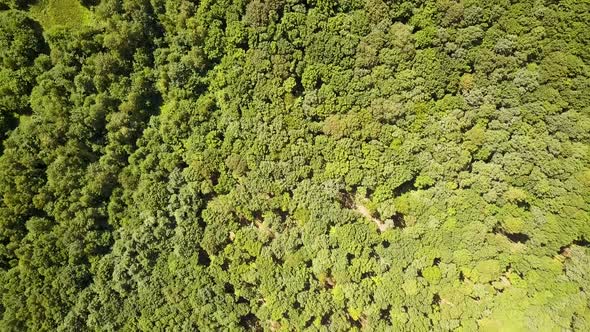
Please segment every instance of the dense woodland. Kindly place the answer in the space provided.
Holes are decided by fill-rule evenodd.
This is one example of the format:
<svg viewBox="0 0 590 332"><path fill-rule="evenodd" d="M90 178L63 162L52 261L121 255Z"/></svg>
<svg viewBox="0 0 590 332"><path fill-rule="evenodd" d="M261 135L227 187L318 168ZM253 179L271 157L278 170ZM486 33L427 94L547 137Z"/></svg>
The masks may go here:
<svg viewBox="0 0 590 332"><path fill-rule="evenodd" d="M0 331L210 331L221 330L316 331L448 331L590 331L590 0L415 0L395 1L373 0L81 0L0 0Z"/></svg>

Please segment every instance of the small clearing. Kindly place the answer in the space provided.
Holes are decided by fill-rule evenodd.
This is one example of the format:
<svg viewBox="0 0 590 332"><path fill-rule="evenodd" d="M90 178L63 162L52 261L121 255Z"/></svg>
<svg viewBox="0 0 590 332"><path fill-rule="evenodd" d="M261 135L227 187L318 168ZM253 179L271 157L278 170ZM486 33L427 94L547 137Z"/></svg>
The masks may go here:
<svg viewBox="0 0 590 332"><path fill-rule="evenodd" d="M74 28L74 29L93 24L93 15L91 11L76 0L39 0L36 4L32 5L29 11L31 16L40 22L44 30L46 30L57 27Z"/></svg>
<svg viewBox="0 0 590 332"><path fill-rule="evenodd" d="M386 230L394 227L394 222L390 219L386 219L385 221L381 221L381 220L373 216L367 207L353 200L354 204L353 206L354 210L361 214L362 215L366 218L374 222L377 226L380 232L382 232L386 231Z"/></svg>

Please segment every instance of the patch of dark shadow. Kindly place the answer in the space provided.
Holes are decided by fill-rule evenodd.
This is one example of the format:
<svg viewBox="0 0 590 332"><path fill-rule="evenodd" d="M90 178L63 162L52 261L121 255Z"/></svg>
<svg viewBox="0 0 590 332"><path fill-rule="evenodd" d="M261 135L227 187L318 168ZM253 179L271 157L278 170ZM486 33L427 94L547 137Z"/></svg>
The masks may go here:
<svg viewBox="0 0 590 332"><path fill-rule="evenodd" d="M177 163L177 169L178 167L180 171L181 171L189 166L188 165L184 160L182 160Z"/></svg>
<svg viewBox="0 0 590 332"><path fill-rule="evenodd" d="M262 211L252 211L252 215L255 220L259 220L261 221L263 220L262 215Z"/></svg>
<svg viewBox="0 0 590 332"><path fill-rule="evenodd" d="M257 259L256 258L255 256L250 256L246 258L245 257L244 261L246 264L250 264L255 263L253 262Z"/></svg>
<svg viewBox="0 0 590 332"><path fill-rule="evenodd" d="M584 247L590 248L590 242L585 239L586 238L581 237L580 239L573 241L573 244Z"/></svg>
<svg viewBox="0 0 590 332"><path fill-rule="evenodd" d="M158 252L154 251L150 251L146 254L148 261L152 262L156 260L160 254Z"/></svg>
<svg viewBox="0 0 590 332"><path fill-rule="evenodd" d="M239 325L244 328L252 330L260 330L260 322L258 318L252 313L248 313L248 314L241 317Z"/></svg>
<svg viewBox="0 0 590 332"><path fill-rule="evenodd" d="M524 274L520 271L516 270L514 272L522 279L524 278Z"/></svg>
<svg viewBox="0 0 590 332"><path fill-rule="evenodd" d="M111 252L111 246L109 245L105 245L103 246L98 246L92 250L92 253L95 255L105 255Z"/></svg>
<svg viewBox="0 0 590 332"><path fill-rule="evenodd" d="M530 211L530 204L528 202L524 201L518 201L517 204L518 207L521 208L526 211Z"/></svg>
<svg viewBox="0 0 590 332"><path fill-rule="evenodd" d="M464 171L470 173L472 172L472 163L468 163L459 171Z"/></svg>
<svg viewBox="0 0 590 332"><path fill-rule="evenodd" d="M247 219L243 217L238 217L240 218L237 218L239 223L243 226L250 225L252 222Z"/></svg>
<svg viewBox="0 0 590 332"><path fill-rule="evenodd" d="M355 258L355 255L351 253L347 253L346 256L347 259L349 263Z"/></svg>
<svg viewBox="0 0 590 332"><path fill-rule="evenodd" d="M326 326L330 324L331 313L327 313L323 315L321 319L321 325Z"/></svg>
<svg viewBox="0 0 590 332"><path fill-rule="evenodd" d="M241 296L239 296L236 302L238 304L249 304L250 302L249 300Z"/></svg>
<svg viewBox="0 0 590 332"><path fill-rule="evenodd" d="M417 276L419 277L423 277L422 271L423 270L419 269L417 271Z"/></svg>
<svg viewBox="0 0 590 332"><path fill-rule="evenodd" d="M527 235L523 233L505 233L504 235L513 242L520 243L525 243L529 241L530 239L531 238Z"/></svg>
<svg viewBox="0 0 590 332"><path fill-rule="evenodd" d="M280 217L282 222L284 222L286 221L288 216L289 216L289 213L280 209L273 209L273 212Z"/></svg>
<svg viewBox="0 0 590 332"><path fill-rule="evenodd" d="M495 155L495 152L493 152L491 153L484 158L480 160L483 162L486 163L492 162L491 161ZM471 173L471 168L470 171Z"/></svg>
<svg viewBox="0 0 590 332"><path fill-rule="evenodd" d="M402 307L403 312L407 313L408 311L408 306L405 305L403 306Z"/></svg>
<svg viewBox="0 0 590 332"><path fill-rule="evenodd" d="M459 277L459 281L463 282L465 279L464 273L461 271L460 270Z"/></svg>
<svg viewBox="0 0 590 332"><path fill-rule="evenodd" d="M355 203L353 196L349 193L343 190L341 190L339 194L339 199L342 205L342 207L349 209L354 209L356 204Z"/></svg>
<svg viewBox="0 0 590 332"><path fill-rule="evenodd" d="M244 38L236 43L235 44L236 48L239 48L245 50L243 51L247 51L249 47L248 44L248 42L246 38Z"/></svg>
<svg viewBox="0 0 590 332"><path fill-rule="evenodd" d="M371 278L376 276L376 273L373 271L369 271L364 273L361 275L362 280L363 279Z"/></svg>
<svg viewBox="0 0 590 332"><path fill-rule="evenodd" d="M412 17L413 17L412 12L412 6L403 6L403 3L392 2L389 6L393 9L391 10L394 22L399 22L405 25L407 25ZM422 30L422 28L417 26L412 29L412 33L416 33L418 31Z"/></svg>
<svg viewBox="0 0 590 332"><path fill-rule="evenodd" d="M413 178L409 180L404 182L395 189L394 190L394 195L397 197L409 192L418 189L414 186L415 178Z"/></svg>
<svg viewBox="0 0 590 332"><path fill-rule="evenodd" d="M195 96L204 94L207 90L207 85L203 84L194 84L191 89L192 93L192 95L196 95ZM209 61L206 66L211 68L213 67L220 62L218 61Z"/></svg>
<svg viewBox="0 0 590 332"><path fill-rule="evenodd" d="M537 53L535 52L529 52L531 53L527 54L527 58L526 63L534 63L540 60L538 55L534 53Z"/></svg>
<svg viewBox="0 0 590 332"><path fill-rule="evenodd" d="M109 218L99 217L95 219L94 224L95 229L101 230L104 231L111 231L113 230L113 226L110 224L109 223ZM170 226L176 227L176 223L173 223L174 224Z"/></svg>
<svg viewBox="0 0 590 332"><path fill-rule="evenodd" d="M296 301L295 301L292 306L294 309L300 309L301 307L300 303Z"/></svg>
<svg viewBox="0 0 590 332"><path fill-rule="evenodd" d="M278 257L274 254L271 254L271 257L274 263L278 265L282 265L284 261L283 260L282 258Z"/></svg>
<svg viewBox="0 0 590 332"><path fill-rule="evenodd" d="M312 260L307 260L306 262L305 260L305 265L307 268L311 268L312 266L312 262L313 264Z"/></svg>
<svg viewBox="0 0 590 332"><path fill-rule="evenodd" d="M405 228L406 226L403 213L397 212L392 216L393 226L396 228Z"/></svg>
<svg viewBox="0 0 590 332"><path fill-rule="evenodd" d="M313 122L322 122L322 117L320 117L320 116L316 114L312 114L309 118L310 121Z"/></svg>
<svg viewBox="0 0 590 332"><path fill-rule="evenodd" d="M375 252L374 248L375 249L373 245L371 248L371 250L368 255L369 258L372 259L370 258L375 258L375 259L379 258L379 255Z"/></svg>
<svg viewBox="0 0 590 332"><path fill-rule="evenodd" d="M219 22L221 23L219 27L222 31L225 31L227 27L227 24L225 19L221 18L219 18L218 21Z"/></svg>
<svg viewBox="0 0 590 332"><path fill-rule="evenodd" d="M311 289L311 285L309 281L306 281L304 284L303 291L309 291Z"/></svg>
<svg viewBox="0 0 590 332"><path fill-rule="evenodd" d="M224 285L224 289L225 293L230 294L234 294L235 291L233 285L231 283L227 283L227 281Z"/></svg>
<svg viewBox="0 0 590 332"><path fill-rule="evenodd" d="M386 240L382 242L383 249L384 248L388 248L390 246L390 242Z"/></svg>
<svg viewBox="0 0 590 332"><path fill-rule="evenodd" d="M227 261L224 261L222 265L221 264L221 268L223 271L227 271L229 269L229 265Z"/></svg>
<svg viewBox="0 0 590 332"><path fill-rule="evenodd" d="M294 251L298 250L302 248L303 248L303 243L298 242L298 243L295 244L290 248Z"/></svg>
<svg viewBox="0 0 590 332"><path fill-rule="evenodd" d="M208 268L209 264L210 266L211 260L208 254L203 250L199 250L198 255L198 264L200 265L207 266Z"/></svg>
<svg viewBox="0 0 590 332"><path fill-rule="evenodd" d="M386 307L388 308L382 309L380 311L380 319L387 322L390 321L391 315L390 317L391 306Z"/></svg>
<svg viewBox="0 0 590 332"><path fill-rule="evenodd" d="M511 241L517 243L524 243L529 242L530 238L527 234L521 233L510 233L506 232L502 229L496 226L492 230L493 233L502 235L506 237Z"/></svg>
<svg viewBox="0 0 590 332"><path fill-rule="evenodd" d="M208 202L212 200L216 195L217 194L213 191L206 194L202 194L201 197L203 201Z"/></svg>
<svg viewBox="0 0 590 332"><path fill-rule="evenodd" d="M304 326L304 330L305 330L309 329L312 325L312 324L315 320L315 316L311 316L305 323Z"/></svg>
<svg viewBox="0 0 590 332"><path fill-rule="evenodd" d="M354 320L351 316L352 315L347 315L348 323L349 321L350 326L355 327L359 329L361 329L362 328L361 319Z"/></svg>
<svg viewBox="0 0 590 332"><path fill-rule="evenodd" d="M199 219L197 223L197 224L201 229L205 229L207 225L207 223L206 223L201 219Z"/></svg>
<svg viewBox="0 0 590 332"><path fill-rule="evenodd" d="M292 90L291 92L292 94L295 98L303 96L303 94L305 90L299 77L295 77L295 85Z"/></svg>
<svg viewBox="0 0 590 332"><path fill-rule="evenodd" d="M439 265L441 261L441 259L437 257L435 258L434 258L433 262L433 266L439 266Z"/></svg>
<svg viewBox="0 0 590 332"><path fill-rule="evenodd" d="M219 180L220 174L220 172L218 171L212 171L209 177L213 186L217 186Z"/></svg>
<svg viewBox="0 0 590 332"><path fill-rule="evenodd" d="M432 303L433 306L440 306L441 300L441 298L439 294L437 293L436 292L433 296Z"/></svg>

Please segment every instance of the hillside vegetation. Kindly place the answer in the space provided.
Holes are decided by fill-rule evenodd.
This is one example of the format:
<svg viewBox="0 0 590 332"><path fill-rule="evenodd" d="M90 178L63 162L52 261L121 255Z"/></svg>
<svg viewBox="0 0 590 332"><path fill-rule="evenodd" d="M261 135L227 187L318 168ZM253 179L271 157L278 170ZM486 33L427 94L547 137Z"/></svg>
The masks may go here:
<svg viewBox="0 0 590 332"><path fill-rule="evenodd" d="M41 0L0 0L0 331L353 331L590 331L590 0L400 0L293 0Z"/></svg>

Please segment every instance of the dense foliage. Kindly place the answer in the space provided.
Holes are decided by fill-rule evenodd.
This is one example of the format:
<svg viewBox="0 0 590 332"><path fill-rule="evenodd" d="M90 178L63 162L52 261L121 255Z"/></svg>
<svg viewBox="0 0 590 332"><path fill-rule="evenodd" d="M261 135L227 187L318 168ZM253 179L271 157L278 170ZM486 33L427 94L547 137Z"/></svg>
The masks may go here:
<svg viewBox="0 0 590 332"><path fill-rule="evenodd" d="M65 0L33 4L25 0L0 0L0 315L1 331L313 330L325 331L372 330L590 331L590 0L410 0L402 1L304 0L85 0L75 13L62 19L36 19L33 6L63 6Z"/></svg>

